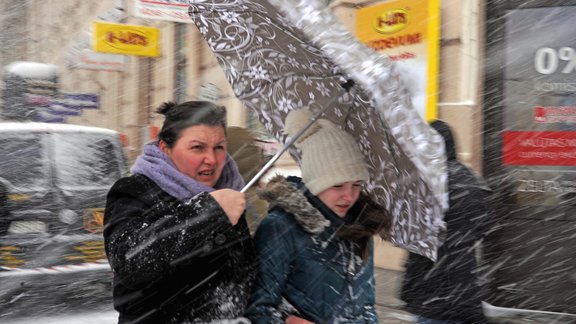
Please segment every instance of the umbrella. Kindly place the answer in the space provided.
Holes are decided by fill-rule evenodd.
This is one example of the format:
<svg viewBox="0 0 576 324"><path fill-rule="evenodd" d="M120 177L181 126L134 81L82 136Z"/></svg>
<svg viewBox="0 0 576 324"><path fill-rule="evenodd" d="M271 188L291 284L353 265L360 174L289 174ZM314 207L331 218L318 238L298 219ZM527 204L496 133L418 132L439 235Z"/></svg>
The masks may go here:
<svg viewBox="0 0 576 324"><path fill-rule="evenodd" d="M283 143L291 142L282 132L286 115L292 109L305 108L316 113L324 109L322 117L331 120L356 138L369 165L371 178L365 188L372 199L393 214L392 229L388 236L393 244L435 260L444 224L442 220L443 209L447 207L446 178L446 163L442 138L424 122L412 106L411 99L393 62L365 47L343 27L329 9L326 0L190 0L190 16L214 53L236 95L246 107L256 112L267 130ZM289 152L299 161L298 152L292 147Z"/></svg>

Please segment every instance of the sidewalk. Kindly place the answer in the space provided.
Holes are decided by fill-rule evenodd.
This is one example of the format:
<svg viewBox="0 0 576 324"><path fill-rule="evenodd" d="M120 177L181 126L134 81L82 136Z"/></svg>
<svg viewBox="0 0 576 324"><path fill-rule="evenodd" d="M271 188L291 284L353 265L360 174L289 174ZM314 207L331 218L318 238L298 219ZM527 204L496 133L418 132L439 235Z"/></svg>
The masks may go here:
<svg viewBox="0 0 576 324"><path fill-rule="evenodd" d="M398 294L402 278L403 273L401 272L375 267L376 295L376 307L379 317L380 323L387 324L398 324L413 323L413 315L402 310L402 301L398 298Z"/></svg>
<svg viewBox="0 0 576 324"><path fill-rule="evenodd" d="M385 324L403 324L414 323L414 316L409 313L402 310L403 302L398 298L403 272L375 267L376 295L376 310L378 314L380 323ZM576 323L576 319L571 315L563 317L559 316L555 316L551 313L547 314L539 312L507 309L484 305L484 312L491 323L498 324L521 324L525 323L536 324L561 324Z"/></svg>

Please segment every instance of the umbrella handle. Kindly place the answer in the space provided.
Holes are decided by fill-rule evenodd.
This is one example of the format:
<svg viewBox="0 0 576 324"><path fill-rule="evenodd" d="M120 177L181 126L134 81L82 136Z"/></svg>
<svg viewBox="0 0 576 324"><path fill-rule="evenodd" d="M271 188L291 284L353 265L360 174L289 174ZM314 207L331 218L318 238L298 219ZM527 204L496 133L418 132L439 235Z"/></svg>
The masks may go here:
<svg viewBox="0 0 576 324"><path fill-rule="evenodd" d="M301 129L293 136L290 139L284 146L281 150L276 153L250 181L239 191L245 193L253 184L257 182L262 175L267 172L270 167L279 159L282 154L288 150L298 139L324 112L336 99L337 101L338 96L334 96L330 101L309 120L305 126ZM356 84L351 78L341 85L347 92L350 92L350 89Z"/></svg>

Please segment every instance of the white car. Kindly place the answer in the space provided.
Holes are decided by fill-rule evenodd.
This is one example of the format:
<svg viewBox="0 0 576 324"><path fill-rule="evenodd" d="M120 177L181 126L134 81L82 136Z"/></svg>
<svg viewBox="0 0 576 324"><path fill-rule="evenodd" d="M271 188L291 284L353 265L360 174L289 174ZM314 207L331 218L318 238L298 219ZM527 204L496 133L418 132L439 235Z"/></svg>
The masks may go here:
<svg viewBox="0 0 576 324"><path fill-rule="evenodd" d="M111 303L111 271L106 260L102 232L104 207L107 192L116 180L129 173L122 149L119 132L107 129L72 125L21 122L0 124L0 197L0 230L0 318L0 322L8 316L29 315L30 310L49 309L56 305ZM44 304L48 307L36 307Z"/></svg>

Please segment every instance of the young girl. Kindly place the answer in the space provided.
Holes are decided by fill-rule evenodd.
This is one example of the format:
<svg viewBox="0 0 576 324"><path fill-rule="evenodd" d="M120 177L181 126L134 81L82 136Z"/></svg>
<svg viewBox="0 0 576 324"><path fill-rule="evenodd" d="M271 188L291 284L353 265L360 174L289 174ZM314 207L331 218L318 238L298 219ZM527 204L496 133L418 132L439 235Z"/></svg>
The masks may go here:
<svg viewBox="0 0 576 324"><path fill-rule="evenodd" d="M295 177L284 178L279 176L270 181L261 194L272 206L255 235L259 267L246 315L254 323L282 323L291 315L316 323L372 323L378 321L374 306L375 300L373 264L373 247L372 236L387 226L389 219L384 211L376 209L361 192L363 183L369 179L369 173L358 146L352 137L327 120L320 119L296 142L302 153L301 169L302 179ZM286 131L291 135L298 131L313 115L304 109L290 112L286 122Z"/></svg>

